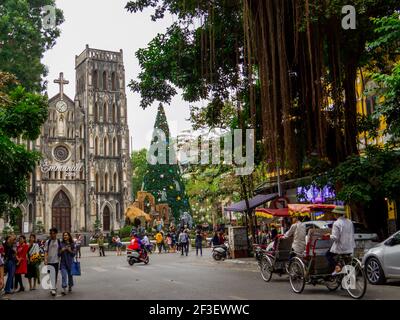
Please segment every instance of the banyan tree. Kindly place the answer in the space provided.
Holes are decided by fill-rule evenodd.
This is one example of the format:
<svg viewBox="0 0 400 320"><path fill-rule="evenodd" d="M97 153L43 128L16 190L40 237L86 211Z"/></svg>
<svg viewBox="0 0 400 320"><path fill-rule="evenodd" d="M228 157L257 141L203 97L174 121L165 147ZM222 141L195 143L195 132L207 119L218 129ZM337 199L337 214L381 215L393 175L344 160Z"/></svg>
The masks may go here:
<svg viewBox="0 0 400 320"><path fill-rule="evenodd" d="M140 11L147 7L155 8L153 20L161 19L167 10L177 18L165 35L159 35L149 44L148 48L139 50L136 55L142 68L139 80L131 82L131 88L142 95L142 108L146 107L156 100L169 104L177 86L183 90L183 98L190 102L209 100L204 113L205 123L212 125L221 118L221 111L229 101L238 106L238 127L252 127L257 129L257 137L262 145L262 160L279 165L294 176L301 174L305 159L314 156L331 166L335 166L352 154L357 153L356 80L367 54L366 43L373 34L371 18L390 14L397 7L396 0L358 0L350 1L358 13L356 19L356 30L346 30L342 28L343 6L350 4L345 0L138 0L127 3L127 9L132 12Z"/></svg>

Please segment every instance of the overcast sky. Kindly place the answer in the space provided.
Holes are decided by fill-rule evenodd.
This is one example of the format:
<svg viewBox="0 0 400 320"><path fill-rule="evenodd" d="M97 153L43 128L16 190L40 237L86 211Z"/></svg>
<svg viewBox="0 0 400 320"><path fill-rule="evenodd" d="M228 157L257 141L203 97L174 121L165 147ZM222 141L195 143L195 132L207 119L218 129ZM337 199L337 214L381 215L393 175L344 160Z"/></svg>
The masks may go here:
<svg viewBox="0 0 400 320"><path fill-rule="evenodd" d="M64 77L71 82L65 88L65 93L73 100L75 95L75 55L79 55L85 48L86 43L92 48L114 51L123 50L127 85L131 79L136 79L140 71L139 65L134 53L139 49L146 46L157 33L164 33L166 29L173 21L173 16L167 16L164 20L156 22L151 21L150 16L153 10L148 10L143 13L128 13L124 8L128 0L56 0L57 7L63 10L65 21L61 26L62 33L53 49L46 52L43 62L49 69L48 82L49 98L58 93L59 87L52 81L58 77L60 72L64 72ZM139 105L140 101L140 95L132 92L126 87L128 106L128 122L133 144L130 150L137 150L143 148L148 148L157 110L157 103L143 111ZM169 107L165 108L171 132L174 135L183 130L190 129L189 116L189 105L177 96Z"/></svg>

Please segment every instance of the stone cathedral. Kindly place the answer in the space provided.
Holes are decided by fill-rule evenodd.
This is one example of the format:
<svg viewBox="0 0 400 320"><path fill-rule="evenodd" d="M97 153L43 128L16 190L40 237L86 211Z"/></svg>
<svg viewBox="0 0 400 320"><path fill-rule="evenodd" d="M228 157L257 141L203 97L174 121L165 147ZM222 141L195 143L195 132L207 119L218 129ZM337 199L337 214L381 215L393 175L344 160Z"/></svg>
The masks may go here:
<svg viewBox="0 0 400 320"><path fill-rule="evenodd" d="M53 81L60 86L59 93L49 100L49 116L43 127L41 137L29 146L41 152L44 157L32 176L28 199L21 207L24 214L22 219L19 223L25 231L31 232L34 224L40 221L48 232L49 227L57 227L59 231L81 232L94 230L95 221L99 220L105 232L119 229L125 222L124 212L131 202L131 177L129 135L127 120L127 102L125 90L125 73L123 61L123 53L92 49L87 46L85 50L75 58L76 80L76 92L74 100L64 94L64 86L69 83L60 72L60 78Z"/></svg>

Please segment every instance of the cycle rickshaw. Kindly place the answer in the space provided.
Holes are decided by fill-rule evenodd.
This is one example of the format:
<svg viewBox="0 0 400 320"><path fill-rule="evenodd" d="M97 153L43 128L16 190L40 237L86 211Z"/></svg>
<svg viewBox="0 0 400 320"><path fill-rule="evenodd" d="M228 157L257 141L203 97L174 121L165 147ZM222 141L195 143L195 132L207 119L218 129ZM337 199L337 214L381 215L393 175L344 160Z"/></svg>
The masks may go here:
<svg viewBox="0 0 400 320"><path fill-rule="evenodd" d="M291 286L294 292L300 294L304 289L306 284L310 284L314 285L321 284L325 285L329 291L334 291L341 287L348 292L351 297L355 299L361 299L365 294L367 286L367 280L361 262L350 255L342 255L338 257L337 262L341 264L342 271L336 275L332 275L332 271L330 266L326 257L326 253L330 248L332 244L332 240L326 240L323 235L332 231L329 229L311 229L309 235L309 240L307 246L306 252L304 257L297 256L291 259L289 265L288 270Z"/></svg>
<svg viewBox="0 0 400 320"><path fill-rule="evenodd" d="M263 250L262 257L261 255L259 264L261 276L264 281L268 282L272 279L272 274L275 273L281 276L287 272L287 266L289 261L293 239L294 238L276 238L274 245L275 248L271 251Z"/></svg>

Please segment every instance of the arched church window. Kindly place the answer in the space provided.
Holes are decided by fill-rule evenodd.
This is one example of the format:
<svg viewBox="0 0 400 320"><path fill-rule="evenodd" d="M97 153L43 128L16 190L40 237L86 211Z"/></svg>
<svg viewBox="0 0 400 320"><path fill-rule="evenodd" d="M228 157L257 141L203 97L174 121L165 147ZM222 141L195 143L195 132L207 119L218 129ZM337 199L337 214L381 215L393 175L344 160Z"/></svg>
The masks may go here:
<svg viewBox="0 0 400 320"><path fill-rule="evenodd" d="M103 122L107 122L108 121L107 118L108 111L107 108L107 103L104 103L103 110Z"/></svg>
<svg viewBox="0 0 400 320"><path fill-rule="evenodd" d="M83 147L81 144L79 151L81 161L83 158Z"/></svg>
<svg viewBox="0 0 400 320"><path fill-rule="evenodd" d="M94 109L94 121L98 121L99 114L98 110L98 106L97 102L95 102Z"/></svg>
<svg viewBox="0 0 400 320"><path fill-rule="evenodd" d="M113 104L112 107L112 122L115 123L116 123L116 121L117 117L115 104Z"/></svg>
<svg viewBox="0 0 400 320"><path fill-rule="evenodd" d="M108 173L105 173L104 182L104 186L105 192L108 192L108 188L109 190L108 186L109 182Z"/></svg>
<svg viewBox="0 0 400 320"><path fill-rule="evenodd" d="M103 73L103 90L107 90L107 73L105 70Z"/></svg>
<svg viewBox="0 0 400 320"><path fill-rule="evenodd" d="M122 217L120 210L120 205L117 201L116 206L116 218L117 216L120 220Z"/></svg>
<svg viewBox="0 0 400 320"><path fill-rule="evenodd" d="M114 71L112 74L112 90L115 91L116 91L116 75Z"/></svg>
<svg viewBox="0 0 400 320"><path fill-rule="evenodd" d="M115 192L118 192L118 182L117 173L114 173L113 183Z"/></svg>
<svg viewBox="0 0 400 320"><path fill-rule="evenodd" d="M108 142L107 137L104 137L104 147L103 145L104 151L104 156L107 156L108 150L107 146Z"/></svg>
<svg viewBox="0 0 400 320"><path fill-rule="evenodd" d="M94 89L97 89L98 87L98 72L99 71L95 70L93 72L93 76L92 74L93 79L92 80Z"/></svg>
<svg viewBox="0 0 400 320"><path fill-rule="evenodd" d="M96 192L99 192L100 190L99 177L97 173L96 172L95 180L96 188Z"/></svg>
<svg viewBox="0 0 400 320"><path fill-rule="evenodd" d="M98 137L96 137L95 140L95 155L99 155L99 146Z"/></svg>
<svg viewBox="0 0 400 320"><path fill-rule="evenodd" d="M116 139L114 136L113 141L113 156L116 156L117 154L117 146Z"/></svg>
<svg viewBox="0 0 400 320"><path fill-rule="evenodd" d="M28 208L29 216L29 222L32 223L33 223L33 208L32 203L30 203Z"/></svg>

